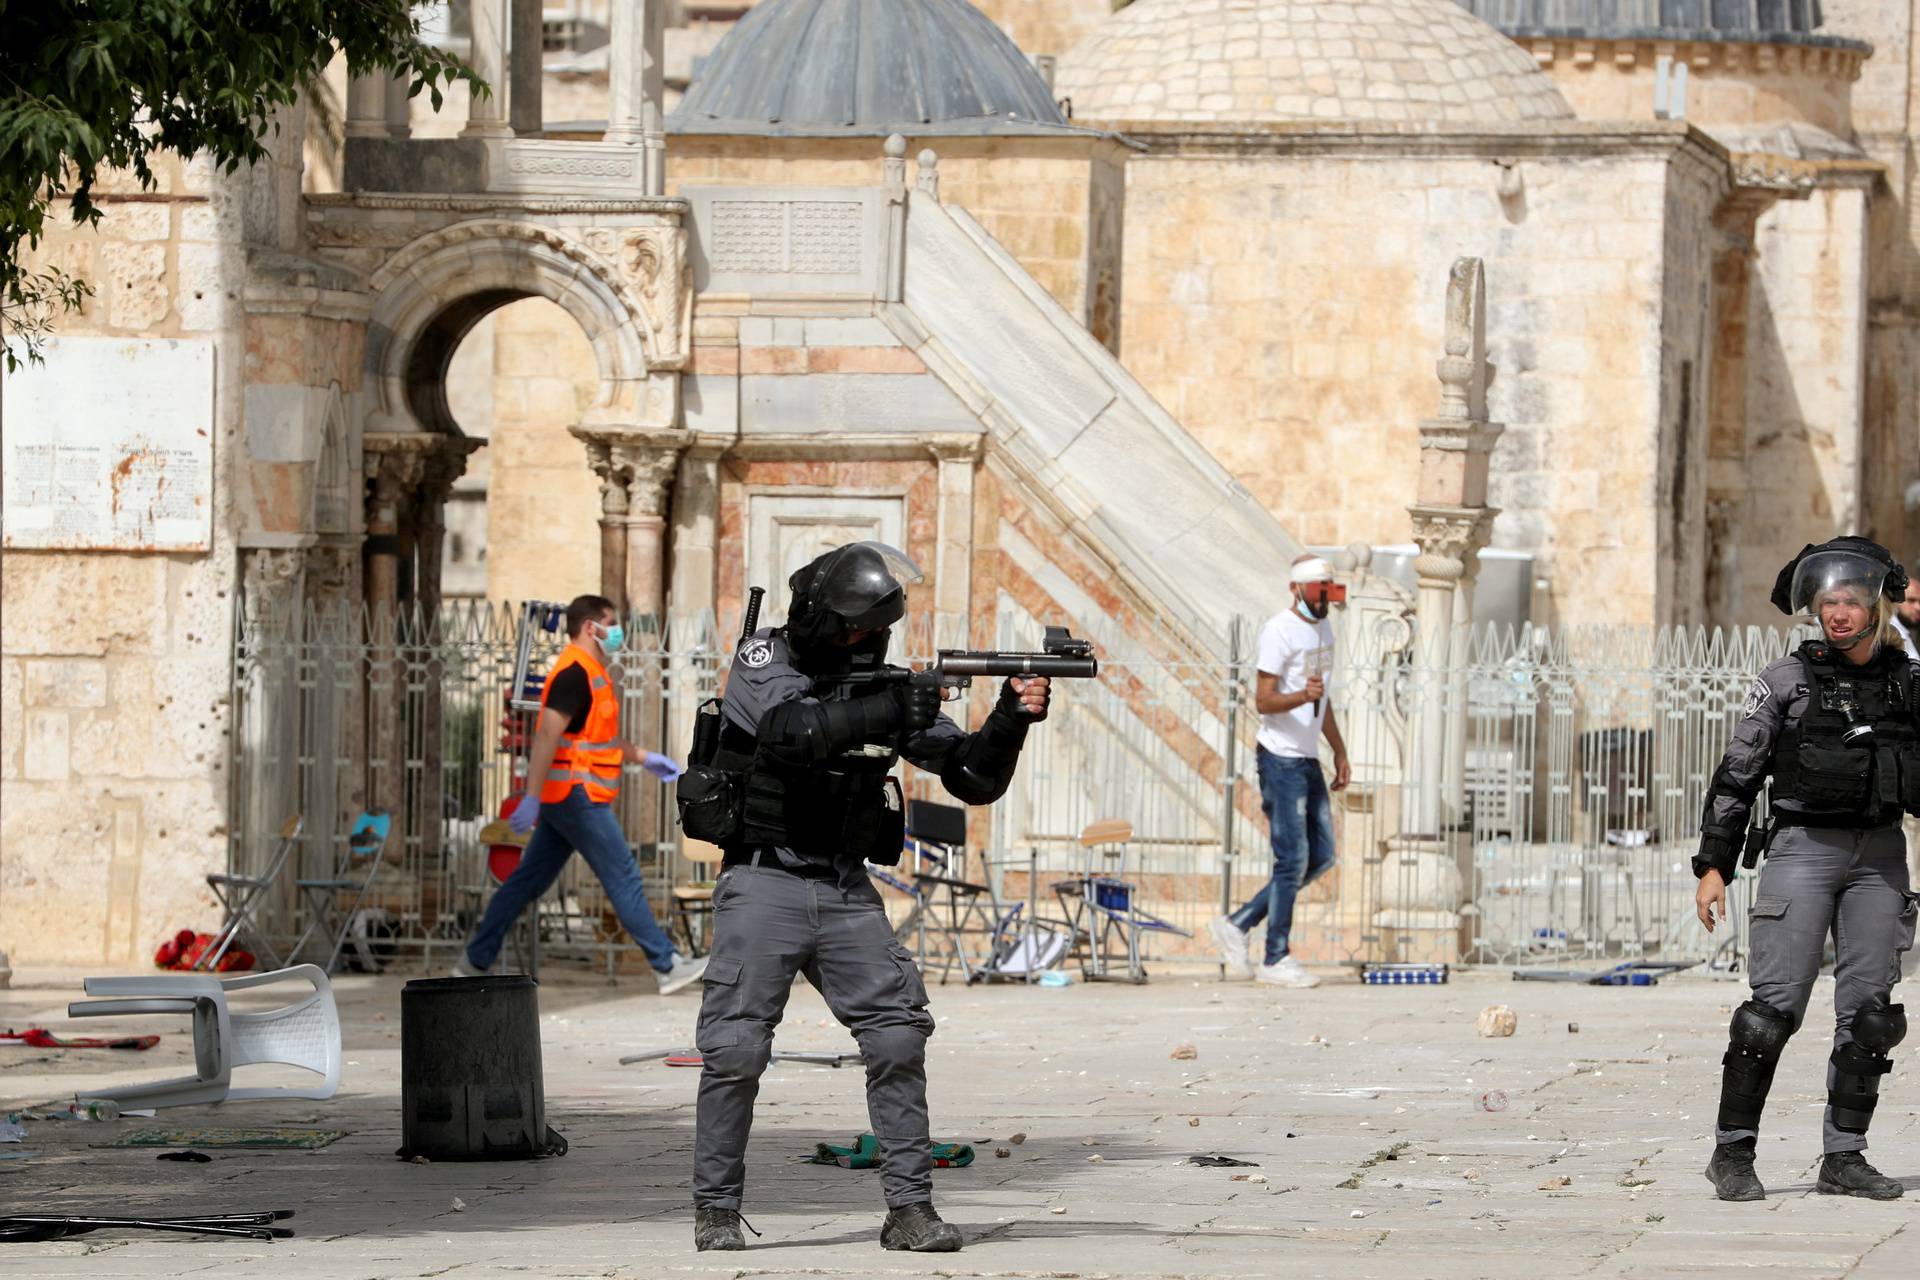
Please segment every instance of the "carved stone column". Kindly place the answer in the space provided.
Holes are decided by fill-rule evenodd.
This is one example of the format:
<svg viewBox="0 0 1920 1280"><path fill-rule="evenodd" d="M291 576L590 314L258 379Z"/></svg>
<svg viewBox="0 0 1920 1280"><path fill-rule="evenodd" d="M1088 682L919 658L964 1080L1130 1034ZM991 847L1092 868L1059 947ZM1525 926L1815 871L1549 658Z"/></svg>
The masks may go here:
<svg viewBox="0 0 1920 1280"><path fill-rule="evenodd" d="M1480 259L1462 258L1454 262L1447 291L1444 352L1435 369L1442 386L1437 416L1420 424L1421 456L1417 501L1408 508L1420 554L1414 563L1419 582L1414 660L1410 689L1413 718L1407 737L1401 834L1388 842L1379 899L1383 909L1375 924L1393 932L1404 959L1447 960L1459 957L1462 941L1458 912L1465 877L1446 837L1451 824L1463 814L1465 682L1457 677L1466 642L1455 621L1458 592L1470 582L1496 512L1486 505L1490 451L1503 428L1488 421L1485 395L1492 371L1486 359L1484 269Z"/></svg>
<svg viewBox="0 0 1920 1280"><path fill-rule="evenodd" d="M663 20L666 0L611 0L609 77L610 111L605 141L639 145L642 149L642 195L664 195L664 135Z"/></svg>
<svg viewBox="0 0 1920 1280"><path fill-rule="evenodd" d="M686 438L683 434L575 429L587 444L590 463L602 482L602 592L628 612L661 618L665 611L665 571L666 513L671 485Z"/></svg>
<svg viewBox="0 0 1920 1280"><path fill-rule="evenodd" d="M462 137L507 137L512 133L507 121L507 101L509 93L508 55L511 0L471 0L471 47L469 63L491 90L486 96L475 93L470 103L468 123L462 133Z"/></svg>
<svg viewBox="0 0 1920 1280"><path fill-rule="evenodd" d="M369 71L351 74L348 82L344 136L349 139L366 137L379 138L387 136L387 76L384 72Z"/></svg>
<svg viewBox="0 0 1920 1280"><path fill-rule="evenodd" d="M600 528L601 548L600 593L624 611L625 597L627 542L626 530L631 472L611 446L601 441L589 440L587 444L589 464L601 482L601 507Z"/></svg>
<svg viewBox="0 0 1920 1280"><path fill-rule="evenodd" d="M300 783L301 735L298 659L304 550L296 548L261 548L243 550L241 572L247 649L253 658L246 714L236 719L232 767L240 771L239 809L230 828L232 869L239 874L260 874L267 844L258 835L273 831L303 802ZM281 878L265 919L291 920L294 876Z"/></svg>

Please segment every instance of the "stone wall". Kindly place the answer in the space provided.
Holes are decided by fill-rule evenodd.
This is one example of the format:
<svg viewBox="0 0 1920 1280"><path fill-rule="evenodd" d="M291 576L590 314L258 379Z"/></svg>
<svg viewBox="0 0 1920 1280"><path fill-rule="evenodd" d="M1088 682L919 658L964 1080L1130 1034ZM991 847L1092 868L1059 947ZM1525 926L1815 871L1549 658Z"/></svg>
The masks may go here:
<svg viewBox="0 0 1920 1280"><path fill-rule="evenodd" d="M1679 170L1713 171L1713 152L1681 127L1654 125L1624 138L1587 131L1587 141L1559 153L1505 158L1490 140L1474 153L1426 148L1412 139L1339 153L1340 140L1291 146L1288 131L1183 140L1172 132L1142 131L1154 150L1129 164L1121 356L1131 372L1302 540L1312 544L1405 543L1418 448L1416 422L1432 413L1444 282L1456 256L1482 256L1487 265L1493 418L1507 424L1494 463L1495 546L1534 552L1550 585L1534 596L1539 621L1668 621L1654 566L1665 541L1654 512L1673 453L1662 368L1705 340L1696 318L1666 316L1669 286L1691 295L1699 283L1668 280L1674 219L1706 216L1703 179L1678 177Z"/></svg>
<svg viewBox="0 0 1920 1280"><path fill-rule="evenodd" d="M1028 56L1062 56L1090 34L1116 9L1123 6L1124 0L973 0L974 4L999 26Z"/></svg>
<svg viewBox="0 0 1920 1280"><path fill-rule="evenodd" d="M1864 58L1858 51L1800 46L1718 42L1586 41L1522 39L1580 119L1596 121L1648 120L1654 117L1659 58L1666 57L1687 65L1685 117L1710 130L1716 126L1802 122L1844 139L1851 133L1851 94Z"/></svg>
<svg viewBox="0 0 1920 1280"><path fill-rule="evenodd" d="M1078 320L1087 323L1103 260L1089 249L1089 225L1098 189L1108 196L1118 185L1124 151L1115 140L1090 137L1069 139L949 137L907 141L909 158L928 147L938 153L942 202L965 207L1033 277ZM677 135L670 140L667 187L671 195L688 186L786 184L820 186L872 185L880 179L879 139L798 139ZM1119 212L1115 207L1100 226L1117 229Z"/></svg>
<svg viewBox="0 0 1920 1280"><path fill-rule="evenodd" d="M241 313L244 272L242 179L215 178L207 165L156 159L157 190L143 193L130 178L108 174L94 193L106 214L98 230L77 230L58 212L30 263L53 262L92 281L98 292L81 313L60 321L60 334L210 339L215 345L215 502L212 550L194 555L8 551L0 561L6 620L0 654L0 948L19 963L143 968L153 946L179 927L207 927L217 920L203 876L226 866L229 654L237 584L234 494L226 466L244 453L242 381L252 359Z"/></svg>
<svg viewBox="0 0 1920 1280"><path fill-rule="evenodd" d="M1736 503L1735 534L1722 554L1720 612L1734 615L1720 620L1757 625L1778 621L1767 601L1777 569L1805 544L1868 526L1864 477L1891 458L1868 459L1862 429L1867 413L1867 189L1857 185L1816 189L1806 200L1781 200L1759 218L1746 302L1746 377L1743 449L1721 464L1715 488ZM1911 476L1912 463L1892 469Z"/></svg>

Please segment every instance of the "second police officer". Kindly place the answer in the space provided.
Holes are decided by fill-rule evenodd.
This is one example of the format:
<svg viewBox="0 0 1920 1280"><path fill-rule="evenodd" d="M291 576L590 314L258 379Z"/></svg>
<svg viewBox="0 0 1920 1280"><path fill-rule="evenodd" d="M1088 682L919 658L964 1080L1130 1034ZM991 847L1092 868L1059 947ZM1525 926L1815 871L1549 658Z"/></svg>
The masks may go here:
<svg viewBox="0 0 1920 1280"><path fill-rule="evenodd" d="M879 1144L886 1215L880 1242L888 1249L947 1252L961 1247L960 1235L931 1205L932 1156L925 1074L926 1041L933 1028L925 988L911 954L899 943L863 863L898 857L903 841L903 797L889 773L900 756L937 777L952 796L968 804L990 804L1009 786L1029 725L1046 717L1049 695L1046 678L1008 679L981 729L969 734L940 712L940 690L919 684L879 688L841 679L880 667L892 626L905 615L905 586L921 577L906 555L881 543L861 542L830 550L791 575L792 603L784 626L759 630L737 651L727 680L715 773L696 769L679 796L690 834L702 834L687 805L704 780L722 777L721 796L737 786L735 827L719 841L727 854L714 891L713 941L695 1040L704 1060L698 1097L694 1179L697 1249L744 1248L740 1216L753 1105L794 978L803 973L858 1042L865 1067L870 1122Z"/></svg>
<svg viewBox="0 0 1920 1280"><path fill-rule="evenodd" d="M1822 1158L1815 1190L1878 1199L1898 1198L1903 1184L1874 1170L1863 1154L1883 1075L1908 1028L1902 1006L1888 1000L1905 952L1914 942L1916 907L1910 888L1900 821L1902 811L1920 813L1920 734L1915 731L1920 675L1889 621L1906 587L1907 575L1884 548L1862 537L1843 537L1804 549L1779 575L1771 600L1783 612L1817 621L1822 635L1766 667L1749 692L1741 720L1709 787L1696 870L1698 915L1709 930L1726 915L1726 890L1745 844L1763 845L1767 856L1750 909L1749 999L1734 1011L1723 1071L1715 1149L1706 1173L1721 1200L1759 1200L1766 1194L1753 1166L1761 1116L1782 1050L1804 1018L1829 934L1835 947L1835 1030L1827 1074ZM1770 829L1749 831L1751 809L1771 776Z"/></svg>

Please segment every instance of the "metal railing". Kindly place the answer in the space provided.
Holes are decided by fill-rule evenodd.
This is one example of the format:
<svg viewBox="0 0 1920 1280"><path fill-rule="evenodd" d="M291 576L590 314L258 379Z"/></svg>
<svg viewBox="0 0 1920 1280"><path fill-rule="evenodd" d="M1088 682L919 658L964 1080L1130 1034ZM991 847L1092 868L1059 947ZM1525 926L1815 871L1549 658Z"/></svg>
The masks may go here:
<svg viewBox="0 0 1920 1280"><path fill-rule="evenodd" d="M1792 645L1782 632L1460 630L1423 666L1412 627L1395 617L1345 627L1327 680L1353 765L1353 785L1334 796L1336 866L1302 895L1295 917L1293 950L1310 962L1444 960L1512 965L1586 958L1703 957L1711 944L1692 919L1690 858L1705 790L1754 673ZM354 815L381 807L396 815L387 857L366 902L368 926L386 947L447 954L467 935L493 886L479 831L502 812L524 766L532 715L508 707L525 610L461 601L430 617L353 612L246 618L235 634L230 866L254 874L288 813L305 814L297 876L321 879L340 866ZM1257 774L1252 625L1233 625L1234 657L1220 662L1149 653L1104 636L1099 680L1061 683L1049 721L1033 730L1009 796L973 817L974 841L1004 902L1024 900L1035 875L1042 904L1087 866L1078 833L1097 819L1124 819L1134 826L1126 871L1142 908L1198 936L1151 935L1150 955L1206 957L1205 921L1263 889L1271 866ZM697 703L715 693L732 645L707 618L631 618L617 668L625 737L683 756ZM672 886L698 874L678 856L671 790L631 767L618 809L663 923ZM589 869L575 859L542 910L547 945L613 962L629 946ZM290 876L265 912L271 940L296 937L306 921ZM1040 630L1030 618L1002 618L1001 646L1030 647ZM558 632L533 631L530 669L543 672L563 641ZM903 765L909 793L938 799L938 780ZM982 715L995 690L980 687L955 716ZM906 630L909 652L931 648L925 620ZM1440 741L1437 758L1414 748Z"/></svg>

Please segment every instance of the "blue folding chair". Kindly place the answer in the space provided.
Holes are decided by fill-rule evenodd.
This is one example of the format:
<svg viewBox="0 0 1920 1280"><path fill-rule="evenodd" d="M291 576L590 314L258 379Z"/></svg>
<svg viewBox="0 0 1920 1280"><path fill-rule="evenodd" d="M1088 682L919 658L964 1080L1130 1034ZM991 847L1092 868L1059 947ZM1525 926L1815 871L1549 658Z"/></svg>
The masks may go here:
<svg viewBox="0 0 1920 1280"><path fill-rule="evenodd" d="M1086 858L1080 878L1055 883L1055 895L1069 921L1074 950L1080 955L1084 979L1091 981L1125 981L1138 984L1147 981L1141 944L1144 933L1161 932L1191 938L1192 933L1135 906L1137 887L1124 879L1133 827L1126 820L1110 819L1090 823L1078 837ZM1126 964L1124 972L1114 971L1116 939L1124 949Z"/></svg>

